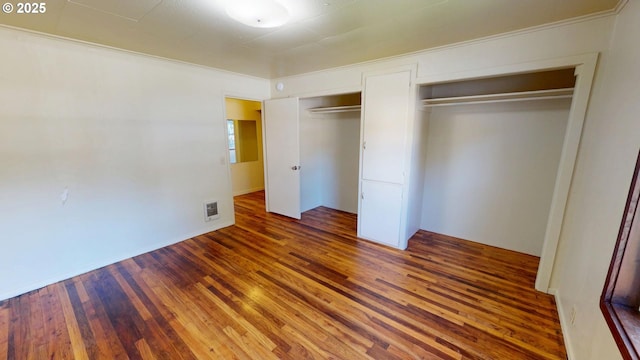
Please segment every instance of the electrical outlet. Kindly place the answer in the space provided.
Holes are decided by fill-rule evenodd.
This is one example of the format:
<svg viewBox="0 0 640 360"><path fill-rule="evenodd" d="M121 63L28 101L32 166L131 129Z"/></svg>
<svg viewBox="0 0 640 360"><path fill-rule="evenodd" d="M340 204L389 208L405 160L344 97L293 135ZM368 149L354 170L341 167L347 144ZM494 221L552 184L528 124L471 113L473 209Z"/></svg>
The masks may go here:
<svg viewBox="0 0 640 360"><path fill-rule="evenodd" d="M575 326L575 323L577 311L575 306L576 305L572 306L570 316L570 322L571 326Z"/></svg>

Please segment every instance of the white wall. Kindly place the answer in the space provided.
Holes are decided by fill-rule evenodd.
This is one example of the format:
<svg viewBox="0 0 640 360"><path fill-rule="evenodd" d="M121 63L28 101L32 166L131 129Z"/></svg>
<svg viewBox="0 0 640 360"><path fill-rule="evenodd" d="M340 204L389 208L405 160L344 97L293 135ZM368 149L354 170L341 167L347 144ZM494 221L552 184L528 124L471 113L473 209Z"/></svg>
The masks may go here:
<svg viewBox="0 0 640 360"><path fill-rule="evenodd" d="M326 105L319 99L301 99L300 126L301 192L301 211L306 211L319 206L323 206L353 213L357 213L359 147L360 113L356 112L323 114L316 114L306 111L307 108Z"/></svg>
<svg viewBox="0 0 640 360"><path fill-rule="evenodd" d="M226 149L223 94L233 93L260 99L269 97L269 81L29 33L0 27L0 211L0 299L4 299L101 266L232 224L233 208ZM204 223L203 200L218 199L221 219ZM65 188L70 192L65 204L60 198Z"/></svg>
<svg viewBox="0 0 640 360"><path fill-rule="evenodd" d="M401 237L405 239L408 239L420 230L422 221L422 213L424 192L425 174L424 166L426 162L427 143L430 118L430 112L422 108L421 102L416 101L415 117L412 130L413 134L413 141L411 149L412 155L412 159L409 179L408 194L407 219L405 228L405 232Z"/></svg>
<svg viewBox="0 0 640 360"><path fill-rule="evenodd" d="M236 196L264 190L264 168L261 154L258 161L243 162L231 164L233 195ZM261 136L260 132L257 136Z"/></svg>
<svg viewBox="0 0 640 360"><path fill-rule="evenodd" d="M432 108L428 129L423 203L421 229L427 230L529 254L540 256L570 107L570 99L450 106Z"/></svg>
<svg viewBox="0 0 640 360"><path fill-rule="evenodd" d="M610 48L602 57L585 124L558 250L551 285L558 293L560 310L565 314L565 342L574 359L584 360L617 359L621 357L598 307L598 302L606 276L623 213L637 154L640 147L640 102L637 97L640 92L640 52L637 37L640 32L640 1L630 0L617 18ZM567 318L571 314L572 307L576 309L575 325L571 326Z"/></svg>
<svg viewBox="0 0 640 360"><path fill-rule="evenodd" d="M326 155L323 150L325 148L327 140L325 134L325 123L312 119L306 110L307 108L318 107L323 104L322 100L318 98L312 99L301 99L299 108L300 154L300 189L301 213L323 205L322 195L324 191L324 180L323 171Z"/></svg>

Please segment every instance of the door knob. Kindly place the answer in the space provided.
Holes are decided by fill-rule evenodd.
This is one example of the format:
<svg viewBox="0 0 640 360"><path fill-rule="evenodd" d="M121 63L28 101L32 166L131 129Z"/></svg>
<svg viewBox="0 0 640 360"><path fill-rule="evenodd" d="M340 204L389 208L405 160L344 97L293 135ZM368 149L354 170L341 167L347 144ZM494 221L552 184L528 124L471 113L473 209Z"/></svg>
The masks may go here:
<svg viewBox="0 0 640 360"><path fill-rule="evenodd" d="M300 170L301 168L301 166L292 166L291 169L294 170Z"/></svg>

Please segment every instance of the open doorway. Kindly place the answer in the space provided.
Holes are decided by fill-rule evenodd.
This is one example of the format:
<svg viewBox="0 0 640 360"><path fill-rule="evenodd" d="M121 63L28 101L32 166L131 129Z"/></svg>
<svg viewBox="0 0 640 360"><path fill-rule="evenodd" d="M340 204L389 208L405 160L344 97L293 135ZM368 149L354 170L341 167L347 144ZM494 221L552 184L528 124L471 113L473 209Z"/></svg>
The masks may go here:
<svg viewBox="0 0 640 360"><path fill-rule="evenodd" d="M237 98L225 97L225 103L230 166L233 196L237 196L265 190L264 189L263 143L262 138L262 121L261 116L262 106L261 102Z"/></svg>

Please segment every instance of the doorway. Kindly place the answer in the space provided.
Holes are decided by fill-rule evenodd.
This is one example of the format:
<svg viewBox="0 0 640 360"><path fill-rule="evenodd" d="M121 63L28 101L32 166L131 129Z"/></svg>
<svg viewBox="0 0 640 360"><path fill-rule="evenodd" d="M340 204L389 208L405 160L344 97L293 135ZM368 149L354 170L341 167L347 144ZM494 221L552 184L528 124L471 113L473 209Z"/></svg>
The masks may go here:
<svg viewBox="0 0 640 360"><path fill-rule="evenodd" d="M228 140L228 147L233 197L264 190L264 173L262 129L262 102L230 97L225 97L226 125Z"/></svg>

